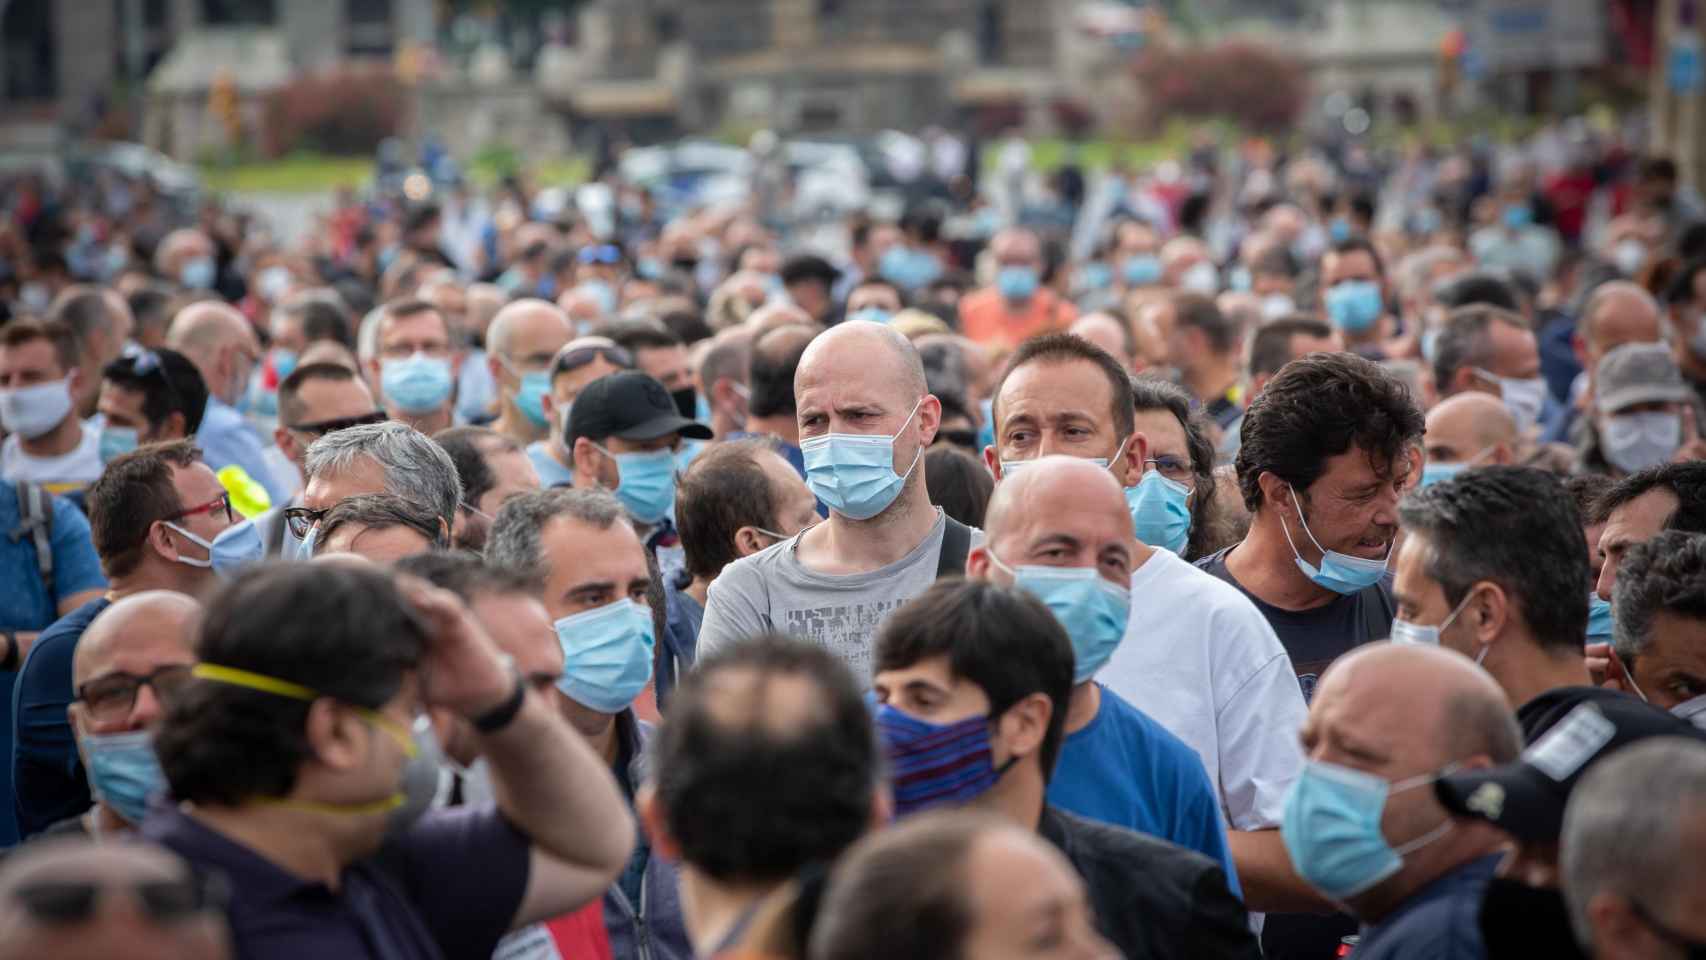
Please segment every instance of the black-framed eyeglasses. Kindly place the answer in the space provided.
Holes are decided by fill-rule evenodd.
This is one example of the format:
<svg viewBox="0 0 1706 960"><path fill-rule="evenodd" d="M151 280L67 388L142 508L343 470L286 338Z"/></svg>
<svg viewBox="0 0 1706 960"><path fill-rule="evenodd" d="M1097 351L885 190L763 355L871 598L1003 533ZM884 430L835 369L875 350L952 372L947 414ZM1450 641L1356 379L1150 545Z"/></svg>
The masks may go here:
<svg viewBox="0 0 1706 960"><path fill-rule="evenodd" d="M220 875L195 873L179 879L121 882L65 880L46 880L18 885L12 892L12 898L35 920L44 924L63 925L84 922L94 914L102 898L118 891L127 891L133 896L144 914L155 923L167 924L180 922L208 912L224 912L229 902L229 886Z"/></svg>
<svg viewBox="0 0 1706 960"><path fill-rule="evenodd" d="M601 357L614 366L623 369L634 369L634 359L627 350L618 346L588 345L565 350L557 354L552 363L553 376L574 370L591 362L594 358Z"/></svg>
<svg viewBox="0 0 1706 960"><path fill-rule="evenodd" d="M101 721L117 720L129 715L134 707L139 690L146 685L154 691L155 697L164 703L172 701L191 679L192 666L188 664L172 664L159 667L144 677L124 672L116 672L92 679L79 687L76 692L77 699L94 720Z"/></svg>
<svg viewBox="0 0 1706 960"><path fill-rule="evenodd" d="M221 512L227 523L235 522L235 515L232 507L229 493L222 490L219 495L204 503L186 508L162 518L162 522L171 522L203 513Z"/></svg>
<svg viewBox="0 0 1706 960"><path fill-rule="evenodd" d="M315 509L301 506L287 508L281 513L290 533L299 541L304 541L310 530L321 521L325 515L329 513L329 509Z"/></svg>
<svg viewBox="0 0 1706 960"><path fill-rule="evenodd" d="M292 425L286 425L285 429L312 435L317 438L326 434L352 427L388 422L389 417L382 409L352 417L338 418Z"/></svg>

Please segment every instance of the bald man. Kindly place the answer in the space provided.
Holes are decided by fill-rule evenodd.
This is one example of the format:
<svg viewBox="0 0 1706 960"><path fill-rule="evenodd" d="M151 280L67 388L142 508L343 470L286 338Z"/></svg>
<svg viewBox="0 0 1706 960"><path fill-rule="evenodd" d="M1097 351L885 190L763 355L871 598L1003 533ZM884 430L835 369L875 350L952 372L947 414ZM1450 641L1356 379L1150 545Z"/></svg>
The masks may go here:
<svg viewBox="0 0 1706 960"><path fill-rule="evenodd" d="M1115 693L1094 682L1094 677L1121 643L1129 611L1131 574L1156 551L1136 541L1124 493L1109 471L1082 457L1044 457L997 487L986 514L986 539L967 557L967 576L1029 590L1052 611L1071 639L1076 665L1073 691L1067 707L1063 741L1047 793L1049 803L1081 816L1145 833L1200 852L1220 863L1235 894L1238 886L1216 792L1194 750Z"/></svg>
<svg viewBox="0 0 1706 960"><path fill-rule="evenodd" d="M542 397L541 404L549 425L544 437L527 445L526 452L544 488L573 485L573 456L565 441L569 413L575 400L587 385L611 373L633 368L633 357L607 337L587 336L568 341L555 355L549 367L549 391Z"/></svg>
<svg viewBox="0 0 1706 960"><path fill-rule="evenodd" d="M1445 771L1476 770L1513 762L1521 752L1522 737L1499 686L1463 654L1437 647L1378 643L1361 646L1340 657L1321 675L1301 735L1308 765L1288 798L1282 834L1298 872L1327 898L1343 904L1363 923L1357 960L1423 957L1451 960L1486 956L1475 916L1500 857L1502 835L1485 820L1454 820L1437 799L1432 784Z"/></svg>
<svg viewBox="0 0 1706 960"><path fill-rule="evenodd" d="M79 642L74 655L72 680L76 698L66 710L80 761L87 776L94 805L78 817L47 828L43 835L80 831L101 839L139 825L149 797L165 789L164 779L154 757L150 737L171 696L187 680L194 661L193 634L201 614L197 601L176 591L155 590L132 595L118 601L92 623Z"/></svg>
<svg viewBox="0 0 1706 960"><path fill-rule="evenodd" d="M513 301L501 309L492 321L486 337L486 363L499 395L499 414L491 428L523 445L547 439L550 423L543 401L551 391L551 366L556 353L571 340L573 328L567 314L550 301L534 298Z"/></svg>
<svg viewBox="0 0 1706 960"><path fill-rule="evenodd" d="M1105 311L1087 314L1072 325L1068 332L1094 344L1117 359L1128 372L1136 372L1136 346L1131 327Z"/></svg>
<svg viewBox="0 0 1706 960"><path fill-rule="evenodd" d="M1493 394L1477 391L1468 391L1446 399L1433 408L1426 417L1424 439L1426 455L1421 484L1426 486L1476 466L1514 464L1517 460L1517 451L1521 441L1514 419L1501 399Z"/></svg>
<svg viewBox="0 0 1706 960"><path fill-rule="evenodd" d="M1575 358L1583 372L1578 375L1575 391L1577 402L1548 425L1541 439L1552 442L1568 441L1580 447L1587 436L1597 434L1591 416L1584 418L1580 414L1592 410L1599 362L1611 350L1628 343L1660 343L1663 337L1662 314L1655 298L1639 285L1626 281L1610 281L1597 287L1584 304L1570 341Z"/></svg>
<svg viewBox="0 0 1706 960"><path fill-rule="evenodd" d="M209 400L196 437L208 465L217 471L233 464L265 488L273 505L281 504L292 495L291 485L273 474L261 444L237 408L250 384L251 375L262 354L253 326L234 307L219 301L196 302L180 310L168 330L166 346L184 355L197 367L209 391Z"/></svg>
<svg viewBox="0 0 1706 960"><path fill-rule="evenodd" d="M187 864L173 853L141 842L97 844L78 838L58 838L28 845L8 857L0 874L0 960L35 960L49 957L70 960L123 957L127 960L224 960L232 956L229 931L224 917L225 895L216 893L207 879L194 875ZM30 907L46 898L63 907L67 891L90 889L88 908L63 915L49 906ZM148 889L151 896L145 900L141 890Z"/></svg>
<svg viewBox="0 0 1706 960"><path fill-rule="evenodd" d="M731 564L710 587L699 641L701 657L745 637L771 630L791 634L826 647L847 662L864 684L870 682L871 640L883 617L928 587L938 574L963 571L972 531L950 520L929 501L922 454L937 433L941 403L927 391L922 363L912 345L892 329L866 321L848 321L815 338L803 351L794 380L794 400L808 487L828 509L828 519L764 551Z"/></svg>

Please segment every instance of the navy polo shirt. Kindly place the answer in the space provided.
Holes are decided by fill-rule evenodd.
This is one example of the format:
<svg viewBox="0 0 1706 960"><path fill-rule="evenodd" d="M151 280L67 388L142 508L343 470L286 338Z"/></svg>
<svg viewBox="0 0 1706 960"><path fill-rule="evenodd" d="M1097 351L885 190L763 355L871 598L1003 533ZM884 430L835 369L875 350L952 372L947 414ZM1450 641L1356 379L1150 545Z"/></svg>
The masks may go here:
<svg viewBox="0 0 1706 960"><path fill-rule="evenodd" d="M1354 952L1357 960L1393 960L1425 957L1434 960L1485 960L1486 954L1479 923L1481 903L1501 857L1495 853L1461 865L1422 888L1377 924L1363 928L1360 942Z"/></svg>
<svg viewBox="0 0 1706 960"><path fill-rule="evenodd" d="M338 891L296 875L174 807L160 803L150 808L142 828L143 837L177 852L200 870L224 874L233 893L228 914L237 956L250 960L297 960L314 956L347 960L438 960L442 958L489 957L514 920L528 883L530 842L491 805L432 810L373 858L346 867Z"/></svg>

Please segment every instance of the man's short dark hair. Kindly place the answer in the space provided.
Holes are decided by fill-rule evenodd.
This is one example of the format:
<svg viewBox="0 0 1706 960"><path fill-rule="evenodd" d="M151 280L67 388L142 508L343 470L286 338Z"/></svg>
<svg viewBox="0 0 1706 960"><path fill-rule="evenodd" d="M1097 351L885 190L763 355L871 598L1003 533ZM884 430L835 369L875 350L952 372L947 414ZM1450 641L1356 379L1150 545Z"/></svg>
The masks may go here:
<svg viewBox="0 0 1706 960"><path fill-rule="evenodd" d="M287 300L279 309L285 314L298 320L301 326L304 344L310 344L323 340L330 340L342 344L353 352L357 345L349 315L333 293L324 293L320 295L305 295Z"/></svg>
<svg viewBox="0 0 1706 960"><path fill-rule="evenodd" d="M1407 531L1425 537L1430 549L1423 569L1442 586L1448 606L1455 608L1477 582L1497 583L1514 602L1538 645L1555 653L1580 652L1587 625L1587 595L1591 585L1591 569L1582 540L1582 518L1560 480L1549 472L1527 467L1493 466L1475 469L1413 491L1399 505L1399 517Z"/></svg>
<svg viewBox="0 0 1706 960"><path fill-rule="evenodd" d="M1590 519L1594 523L1604 523L1614 510L1655 489L1666 489L1678 498L1678 507L1666 520L1661 529L1706 534L1706 461L1697 460L1656 466L1638 472L1616 482L1598 501Z"/></svg>
<svg viewBox="0 0 1706 960"><path fill-rule="evenodd" d="M787 326L766 332L752 347L748 371L749 413L753 418L795 414L797 410L794 389L794 379L801 359L810 341L810 337L802 335L795 326Z"/></svg>
<svg viewBox="0 0 1706 960"><path fill-rule="evenodd" d="M1073 685L1075 664L1072 645L1064 629L1042 603L1023 589L998 586L990 581L942 580L892 613L879 629L872 650L873 673L907 668L933 657L946 657L951 675L977 685L989 700L992 723L1025 697L1040 692L1048 697L1053 707L1038 759L1045 780L1051 776L1063 734L1065 717Z"/></svg>
<svg viewBox="0 0 1706 960"><path fill-rule="evenodd" d="M893 282L881 276L869 274L848 290L849 300L854 292L867 287L883 287L893 292L902 309L906 308L909 304L905 291Z"/></svg>
<svg viewBox="0 0 1706 960"><path fill-rule="evenodd" d="M125 389L143 395L142 413L150 428L158 429L173 412L181 414L185 436L192 436L199 428L207 405L208 391L197 367L183 355L164 347L138 356L121 356L108 363L102 372L103 379Z"/></svg>
<svg viewBox="0 0 1706 960"><path fill-rule="evenodd" d="M1134 409L1139 412L1151 411L1166 412L1179 422L1185 437L1195 491L1205 491L1191 497L1191 529L1184 556L1192 558L1204 555L1209 537L1214 536L1215 485L1214 474L1216 454L1205 416L1201 410L1193 410L1193 399L1184 388L1157 375L1140 374L1132 378Z"/></svg>
<svg viewBox="0 0 1706 960"><path fill-rule="evenodd" d="M448 453L456 468L462 487L464 505L478 505L481 498L496 486L498 480L486 460L493 455L504 453L520 453L524 449L515 440L492 429L475 426L458 426L444 429L432 435L432 439Z"/></svg>
<svg viewBox="0 0 1706 960"><path fill-rule="evenodd" d="M480 555L461 550L438 550L403 557L392 565L397 572L418 577L455 594L467 605L484 595L518 595L537 598L544 587L542 581L515 571L487 564Z"/></svg>
<svg viewBox="0 0 1706 960"><path fill-rule="evenodd" d="M266 563L244 570L212 596L206 607L195 649L200 662L240 669L306 687L321 696L375 711L396 697L427 644L428 630L399 592L390 573L354 564ZM261 798L286 796L294 787L299 769L311 756L304 725L312 702L203 679L193 682L169 704L154 737L154 748L176 801L234 806Z"/></svg>
<svg viewBox="0 0 1706 960"><path fill-rule="evenodd" d="M62 371L68 373L79 366L78 342L74 334L65 325L54 322L38 322L27 320L12 320L0 328L0 346L17 347L39 340L48 342Z"/></svg>
<svg viewBox="0 0 1706 960"><path fill-rule="evenodd" d="M152 524L185 509L173 482L173 468L185 468L202 460L202 451L187 439L142 446L109 462L100 477L86 489L85 506L90 522L91 539L108 580L130 574L140 564Z"/></svg>
<svg viewBox="0 0 1706 960"><path fill-rule="evenodd" d="M145 343L163 341L171 318L168 307L172 299L172 292L157 285L151 284L136 288L126 297L127 305L131 312L138 340ZM155 338L143 337L144 333L155 333Z"/></svg>
<svg viewBox="0 0 1706 960"><path fill-rule="evenodd" d="M338 502L321 520L315 542L316 553L321 552L342 526L351 525L377 531L400 527L415 531L425 539L429 550L447 548L448 539L440 518L429 509L392 494L381 493L352 496Z"/></svg>
<svg viewBox="0 0 1706 960"><path fill-rule="evenodd" d="M772 448L764 440L743 440L709 445L696 459L677 484L676 517L687 572L695 578L713 579L740 556L734 542L737 531L746 526L777 530L776 497L770 480L756 458Z"/></svg>
<svg viewBox="0 0 1706 960"><path fill-rule="evenodd" d="M1513 284L1501 276L1488 271L1478 270L1455 275L1438 282L1433 293L1434 300L1448 311L1475 305L1493 307L1519 314L1522 308L1522 300Z"/></svg>
<svg viewBox="0 0 1706 960"><path fill-rule="evenodd" d="M682 343L691 345L713 336L715 332L705 320L701 312L694 310L671 310L660 317L658 322Z"/></svg>
<svg viewBox="0 0 1706 960"><path fill-rule="evenodd" d="M1119 361L1097 346L1079 337L1065 333L1048 333L1025 340L1010 358L992 394L994 427L998 430L1001 422L999 399L1006 380L1020 367L1032 363L1064 363L1085 360L1098 368L1110 386L1112 403L1111 420L1116 437L1128 437L1135 428L1129 375Z"/></svg>
<svg viewBox="0 0 1706 960"><path fill-rule="evenodd" d="M280 425L290 428L302 424L305 412L300 401L300 392L308 383L317 381L336 382L347 382L356 380L358 376L355 371L341 364L329 363L314 363L297 367L279 384L277 403Z"/></svg>
<svg viewBox="0 0 1706 960"><path fill-rule="evenodd" d="M840 659L820 646L781 636L767 635L740 641L706 655L672 693L669 710L653 740L653 782L671 835L680 848L682 861L720 881L762 884L788 879L809 865L831 863L869 827L880 773L879 754L870 715L854 677ZM778 697L778 684L801 679L816 689L808 698Z"/></svg>
<svg viewBox="0 0 1706 960"><path fill-rule="evenodd" d="M595 335L605 336L635 356L640 350L661 349L682 346L682 340L675 334L657 322L648 321L624 321L608 324L596 331Z"/></svg>
<svg viewBox="0 0 1706 960"><path fill-rule="evenodd" d="M1529 330L1528 324L1519 313L1486 304L1473 304L1451 310L1439 332L1434 350L1433 371L1436 385L1443 391L1451 389L1452 381L1459 370L1465 367L1485 366L1493 360L1492 325L1502 323L1520 330Z"/></svg>
<svg viewBox="0 0 1706 960"><path fill-rule="evenodd" d="M1313 339L1325 339L1332 336L1333 328L1325 322L1304 316L1290 316L1280 318L1258 327L1252 337L1248 371L1250 376L1275 374L1293 359L1291 342L1294 337L1307 337Z"/></svg>
<svg viewBox="0 0 1706 960"><path fill-rule="evenodd" d="M1650 646L1653 619L1659 612L1706 623L1706 534L1673 531L1662 532L1647 542L1631 546L1619 566L1613 595L1615 647L1627 667Z"/></svg>
<svg viewBox="0 0 1706 960"><path fill-rule="evenodd" d="M433 303L424 299L410 297L402 299L394 300L384 305L380 331L386 323L430 312L440 320L444 327L447 339L454 350L457 340L455 331L448 317Z"/></svg>
<svg viewBox="0 0 1706 960"><path fill-rule="evenodd" d="M1377 276L1384 278L1385 273L1383 260L1377 248L1367 237L1354 234L1332 244L1328 253L1341 256L1359 252L1365 253L1370 256L1376 271Z"/></svg>
<svg viewBox="0 0 1706 960"><path fill-rule="evenodd" d="M79 285L66 289L58 299L48 321L61 324L72 333L80 348L87 344L90 336L98 331L109 332L115 328L115 318L106 293L97 286Z"/></svg>
<svg viewBox="0 0 1706 960"><path fill-rule="evenodd" d="M1593 519L1598 502L1611 487L1614 481L1605 474L1590 473L1574 475L1564 480L1565 487L1584 520L1584 525L1601 523L1604 521Z"/></svg>
<svg viewBox="0 0 1706 960"><path fill-rule="evenodd" d="M1376 363L1350 353L1330 353L1302 357L1283 368L1251 404L1244 419L1236 465L1240 487L1247 509L1254 514L1264 502L1259 477L1266 471L1292 485L1301 501L1307 504L1309 487L1326 471L1326 461L1355 447L1369 455L1378 474L1384 477L1423 435L1424 418L1405 384Z"/></svg>
<svg viewBox="0 0 1706 960"><path fill-rule="evenodd" d="M818 282L827 290L834 284L840 275L838 270L826 260L813 254L801 254L790 258L781 265L779 275L784 286L790 286L802 282Z"/></svg>
<svg viewBox="0 0 1706 960"><path fill-rule="evenodd" d="M1172 298L1176 326L1183 328L1194 328L1202 332L1211 350L1217 354L1226 354L1237 347L1239 327L1237 323L1222 313L1212 298L1199 293L1183 292L1174 294Z"/></svg>
<svg viewBox="0 0 1706 960"><path fill-rule="evenodd" d="M1294 280L1300 271L1297 259L1287 246L1276 244L1265 248L1248 266L1252 275L1271 276L1281 276Z"/></svg>
<svg viewBox="0 0 1706 960"><path fill-rule="evenodd" d="M967 526L981 528L994 487L994 479L983 462L960 448L950 444L938 443L929 448L925 456L925 473L927 492L931 503L941 508L946 515Z"/></svg>

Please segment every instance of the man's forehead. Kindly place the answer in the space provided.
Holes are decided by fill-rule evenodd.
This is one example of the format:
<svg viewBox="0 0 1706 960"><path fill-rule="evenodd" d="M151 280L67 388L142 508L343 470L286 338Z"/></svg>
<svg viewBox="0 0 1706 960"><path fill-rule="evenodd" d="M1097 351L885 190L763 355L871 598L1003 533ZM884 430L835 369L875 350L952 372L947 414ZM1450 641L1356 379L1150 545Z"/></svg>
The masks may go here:
<svg viewBox="0 0 1706 960"><path fill-rule="evenodd" d="M1680 504L1677 494L1668 489L1659 487L1647 491L1610 511L1606 522L1607 534L1615 532L1627 538L1644 541L1657 535Z"/></svg>
<svg viewBox="0 0 1706 960"><path fill-rule="evenodd" d="M621 519L602 530L569 516L557 516L548 521L542 533L547 565L554 571L561 571L569 583L575 584L615 580L624 585L630 580L649 577L643 546L630 526Z"/></svg>
<svg viewBox="0 0 1706 960"><path fill-rule="evenodd" d="M1045 416L1065 410L1082 410L1098 415L1111 410L1111 388L1098 366L1088 360L1074 359L1025 363L1009 372L999 388L998 396L1003 418L1023 412L1035 416ZM1071 388L1067 390L1058 389L1063 382L1071 382Z"/></svg>
<svg viewBox="0 0 1706 960"><path fill-rule="evenodd" d="M127 636L124 642L104 645L85 661L77 661L74 682L86 682L91 679L120 672L143 676L162 666L195 663L195 657L190 646L190 624L156 618L144 631L139 623L138 635Z"/></svg>
<svg viewBox="0 0 1706 960"><path fill-rule="evenodd" d="M38 369L58 366L57 356L51 343L44 339L37 339L13 346L0 346L0 369Z"/></svg>

